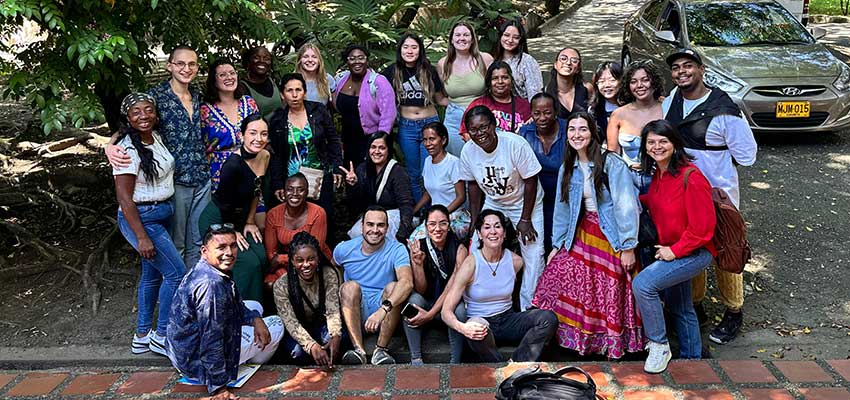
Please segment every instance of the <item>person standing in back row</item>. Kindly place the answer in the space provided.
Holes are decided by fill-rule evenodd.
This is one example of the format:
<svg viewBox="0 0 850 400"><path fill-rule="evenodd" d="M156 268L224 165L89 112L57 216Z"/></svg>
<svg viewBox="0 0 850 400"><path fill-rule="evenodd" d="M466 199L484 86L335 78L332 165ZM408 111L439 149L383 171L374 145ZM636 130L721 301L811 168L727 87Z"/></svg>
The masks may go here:
<svg viewBox="0 0 850 400"><path fill-rule="evenodd" d="M695 157L693 162L707 178L712 187L723 189L735 205L740 208L739 186L736 165L752 166L756 160L757 147L751 128L743 117L740 109L725 92L718 88L706 86L703 79L705 68L698 53L691 49L678 49L668 56L666 60L671 69L672 77L676 87L662 103L664 118L675 126L684 141L687 152ZM709 334L709 340L719 344L726 344L735 339L742 325L743 287L743 275L731 273L715 268L720 292L720 300L726 307L723 319ZM696 309L702 320L707 320L701 303L706 293L706 276L704 272L693 279L693 297Z"/></svg>

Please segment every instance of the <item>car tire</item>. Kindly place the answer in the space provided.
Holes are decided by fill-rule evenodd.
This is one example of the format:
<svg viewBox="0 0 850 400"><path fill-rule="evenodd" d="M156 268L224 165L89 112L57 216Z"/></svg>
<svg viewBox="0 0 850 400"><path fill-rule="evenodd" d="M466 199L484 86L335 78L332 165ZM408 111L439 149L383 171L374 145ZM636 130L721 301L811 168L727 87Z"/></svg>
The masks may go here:
<svg viewBox="0 0 850 400"><path fill-rule="evenodd" d="M630 53L628 47L624 46L621 52L621 60L623 69L625 69L631 61L631 58Z"/></svg>

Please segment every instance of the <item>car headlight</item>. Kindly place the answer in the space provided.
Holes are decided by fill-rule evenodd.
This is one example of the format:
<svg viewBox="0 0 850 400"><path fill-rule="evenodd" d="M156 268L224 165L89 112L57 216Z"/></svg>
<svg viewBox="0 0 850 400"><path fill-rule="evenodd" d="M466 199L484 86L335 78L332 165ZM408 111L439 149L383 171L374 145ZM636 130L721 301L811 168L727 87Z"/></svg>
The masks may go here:
<svg viewBox="0 0 850 400"><path fill-rule="evenodd" d="M838 91L843 93L850 92L850 68L845 64L841 61L841 72L838 77L833 83L833 85Z"/></svg>
<svg viewBox="0 0 850 400"><path fill-rule="evenodd" d="M728 93L735 93L741 90L744 86L744 85L711 69L705 69L704 82L709 86L716 87Z"/></svg>

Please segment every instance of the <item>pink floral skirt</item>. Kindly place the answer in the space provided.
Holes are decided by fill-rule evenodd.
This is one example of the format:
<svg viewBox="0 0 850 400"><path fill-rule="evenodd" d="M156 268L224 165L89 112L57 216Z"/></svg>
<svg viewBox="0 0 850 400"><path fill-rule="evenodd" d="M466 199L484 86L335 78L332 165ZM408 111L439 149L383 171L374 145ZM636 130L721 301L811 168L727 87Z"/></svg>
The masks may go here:
<svg viewBox="0 0 850 400"><path fill-rule="evenodd" d="M601 354L614 359L621 358L625 353L642 351L644 343L642 327L632 292L631 277L621 265L618 251L614 251L599 226L597 212L585 212L579 222L572 248L560 250L545 268L539 280L533 303L536 307L555 312L559 318L558 341L561 346L584 354Z"/></svg>

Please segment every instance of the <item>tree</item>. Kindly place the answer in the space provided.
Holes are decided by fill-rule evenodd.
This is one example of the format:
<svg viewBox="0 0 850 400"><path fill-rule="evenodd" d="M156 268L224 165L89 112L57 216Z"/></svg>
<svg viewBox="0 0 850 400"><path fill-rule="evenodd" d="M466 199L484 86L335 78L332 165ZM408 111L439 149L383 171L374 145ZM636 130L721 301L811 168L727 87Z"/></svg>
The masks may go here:
<svg viewBox="0 0 850 400"><path fill-rule="evenodd" d="M235 56L244 47L254 44L282 40L281 31L261 5L265 3L260 0L189 0L160 2L156 0L82 0L70 1L48 0L5 0L0 3L0 36L6 37L18 30L25 20L36 22L43 35L43 40L24 44L0 44L0 51L15 55L14 60L0 60L0 74L5 78L7 87L3 93L4 97L24 101L40 112L40 119L45 135L68 125L80 127L93 122L107 122L113 130L119 123L118 107L123 96L134 90L144 90L148 85L144 76L153 71L156 61L154 50L160 47L165 51L179 44L194 45L202 59L211 57L214 50L218 55Z"/></svg>

